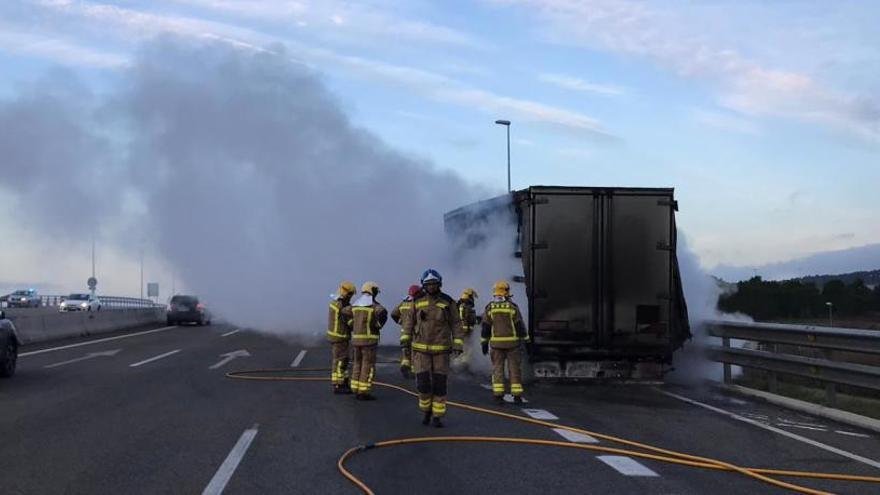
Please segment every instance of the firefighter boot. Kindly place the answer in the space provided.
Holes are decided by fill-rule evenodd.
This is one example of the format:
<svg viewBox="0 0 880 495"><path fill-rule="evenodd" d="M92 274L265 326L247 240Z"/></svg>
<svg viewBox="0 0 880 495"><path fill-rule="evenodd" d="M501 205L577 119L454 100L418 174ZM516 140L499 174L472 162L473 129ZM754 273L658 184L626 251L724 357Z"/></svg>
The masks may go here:
<svg viewBox="0 0 880 495"><path fill-rule="evenodd" d="M441 418L436 416L434 417L433 418L433 426L437 428L441 428L444 426Z"/></svg>
<svg viewBox="0 0 880 495"><path fill-rule="evenodd" d="M344 394L351 394L352 390L350 384L350 378L345 378L343 382L339 387L339 392L337 393Z"/></svg>
<svg viewBox="0 0 880 495"><path fill-rule="evenodd" d="M522 405L524 402L522 397L520 396L514 396L514 403L518 405Z"/></svg>
<svg viewBox="0 0 880 495"><path fill-rule="evenodd" d="M424 411L423 417L422 424L427 426L430 422L432 417L432 413L431 410L426 410L428 411Z"/></svg>

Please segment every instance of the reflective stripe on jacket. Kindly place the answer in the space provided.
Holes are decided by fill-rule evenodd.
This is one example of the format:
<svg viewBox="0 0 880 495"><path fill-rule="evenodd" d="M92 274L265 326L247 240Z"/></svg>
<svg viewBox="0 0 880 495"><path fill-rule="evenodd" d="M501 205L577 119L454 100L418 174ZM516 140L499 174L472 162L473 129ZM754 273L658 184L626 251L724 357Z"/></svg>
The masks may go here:
<svg viewBox="0 0 880 495"><path fill-rule="evenodd" d="M380 331L387 321L387 311L382 305L374 301L372 305L366 306L351 306L345 310L350 313L353 321L352 326L352 345L357 346L366 346L377 345L380 337Z"/></svg>
<svg viewBox="0 0 880 495"><path fill-rule="evenodd" d="M349 307L348 302L341 299L337 299L330 302L329 306L328 329L327 334L329 342L337 342L348 341L351 337L351 320L346 318L343 314L344 310Z"/></svg>
<svg viewBox="0 0 880 495"><path fill-rule="evenodd" d="M413 301L414 307L414 317L404 328L404 334L412 339L412 350L426 353L445 353L454 350L461 350L463 345L463 336L456 302L449 296L444 293L433 295L426 294Z"/></svg>
<svg viewBox="0 0 880 495"><path fill-rule="evenodd" d="M404 328L409 324L411 324L414 312L413 313L414 306L411 297L407 297L392 310L391 315L392 319L401 326L400 345L407 345L411 340L411 336L405 333Z"/></svg>
<svg viewBox="0 0 880 495"><path fill-rule="evenodd" d="M510 349L518 346L521 341L528 342L529 338L520 310L516 304L506 298L497 298L486 306L482 320L481 341L490 343L492 347L500 349Z"/></svg>

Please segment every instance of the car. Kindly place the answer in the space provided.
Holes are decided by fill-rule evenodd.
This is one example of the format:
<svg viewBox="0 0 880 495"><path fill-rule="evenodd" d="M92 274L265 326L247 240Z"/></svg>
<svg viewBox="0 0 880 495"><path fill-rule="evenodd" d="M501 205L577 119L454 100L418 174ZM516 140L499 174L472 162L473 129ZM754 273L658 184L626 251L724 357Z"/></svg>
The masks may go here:
<svg viewBox="0 0 880 495"><path fill-rule="evenodd" d="M102 307L102 302L94 295L87 293L73 293L63 299L59 306L59 312L80 311L100 311Z"/></svg>
<svg viewBox="0 0 880 495"><path fill-rule="evenodd" d="M182 323L194 323L198 325L211 325L211 314L203 303L199 301L199 297L192 295L175 295L170 299L167 315L167 325L171 326Z"/></svg>
<svg viewBox="0 0 880 495"><path fill-rule="evenodd" d="M23 289L21 290L17 290L7 296L7 306L11 308L16 308L39 307L42 305L41 299L36 290L37 289Z"/></svg>
<svg viewBox="0 0 880 495"><path fill-rule="evenodd" d="M21 343L17 334L15 325L11 321L7 319L4 311L0 310L0 378L7 378L14 375L16 368L18 353L18 349Z"/></svg>

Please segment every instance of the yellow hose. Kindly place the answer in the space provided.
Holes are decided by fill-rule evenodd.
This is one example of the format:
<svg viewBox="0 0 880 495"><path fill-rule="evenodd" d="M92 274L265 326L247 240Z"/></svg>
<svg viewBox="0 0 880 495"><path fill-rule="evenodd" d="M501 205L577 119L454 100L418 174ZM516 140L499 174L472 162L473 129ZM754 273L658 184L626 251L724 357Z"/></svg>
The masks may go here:
<svg viewBox="0 0 880 495"><path fill-rule="evenodd" d="M523 438L459 436L416 437L384 441L349 449L338 459L337 467L341 474L365 493L372 494L372 490L362 481L345 468L344 463L355 454L369 449L430 442L481 442L551 446L618 454L705 469L736 472L780 488L810 495L828 495L826 492L774 479L768 476L780 476L829 480L880 483L880 477L757 468L746 468L718 460L669 450L605 434L457 402L450 401L446 404L452 407L545 427L567 430L654 453L584 444ZM278 368L235 371L225 374L228 378L245 380L268 381L302 381L321 382L330 381L327 377L307 376L278 376L277 373L330 372L324 368ZM418 396L415 392L399 386L382 382L374 382L375 386L393 389L412 396Z"/></svg>

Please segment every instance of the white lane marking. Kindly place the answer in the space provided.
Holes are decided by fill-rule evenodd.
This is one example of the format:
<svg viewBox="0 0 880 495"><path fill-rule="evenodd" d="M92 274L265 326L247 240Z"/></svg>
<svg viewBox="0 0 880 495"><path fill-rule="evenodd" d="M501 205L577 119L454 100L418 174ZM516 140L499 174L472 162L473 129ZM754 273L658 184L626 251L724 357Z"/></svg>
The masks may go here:
<svg viewBox="0 0 880 495"><path fill-rule="evenodd" d="M23 357L50 352L66 349L89 345L137 336L161 332L177 328L177 326L170 326L161 328L118 336L105 338L57 347L44 349L22 353L19 354L19 357Z"/></svg>
<svg viewBox="0 0 880 495"><path fill-rule="evenodd" d="M503 396L503 400L508 403L514 403L514 397L510 394L506 394ZM522 398L522 403L526 403L530 402L526 399Z"/></svg>
<svg viewBox="0 0 880 495"><path fill-rule="evenodd" d="M98 357L107 357L114 356L122 350L120 349L98 352L90 353L84 356L44 366L44 368L53 368L65 365L83 361L92 359Z"/></svg>
<svg viewBox="0 0 880 495"><path fill-rule="evenodd" d="M156 361L175 354L181 351L181 349L177 349L172 351L155 356L136 363L130 364L129 367L138 367L142 365L147 364L151 362Z"/></svg>
<svg viewBox="0 0 880 495"><path fill-rule="evenodd" d="M828 431L825 427L816 427L803 425L784 423L777 423L777 426L789 428L797 428L815 431Z"/></svg>
<svg viewBox="0 0 880 495"><path fill-rule="evenodd" d="M545 410L541 409L522 409L522 411L531 417L535 419L548 420L558 420L559 418L551 413Z"/></svg>
<svg viewBox="0 0 880 495"><path fill-rule="evenodd" d="M226 337L237 333L240 332L240 329L236 329L229 332L222 334L221 337Z"/></svg>
<svg viewBox="0 0 880 495"><path fill-rule="evenodd" d="M294 360L291 364L290 366L295 368L299 366L305 356L307 352L306 350L301 350Z"/></svg>
<svg viewBox="0 0 880 495"><path fill-rule="evenodd" d="M216 369L221 367L236 358L241 357L250 357L251 355L247 350L241 349L243 350L239 350L219 355L224 358L213 365L208 368L210 369Z"/></svg>
<svg viewBox="0 0 880 495"><path fill-rule="evenodd" d="M820 424L810 423L794 421L783 418L778 418L778 421L786 425L792 425L805 426L809 427L827 429L826 425Z"/></svg>
<svg viewBox="0 0 880 495"><path fill-rule="evenodd" d="M485 389L490 391L493 390L492 386L488 384L481 384L480 386Z"/></svg>
<svg viewBox="0 0 880 495"><path fill-rule="evenodd" d="M813 440L769 425L763 424L759 422L730 412L671 392L661 390L654 388L657 392L682 401L729 417L778 434L839 455L859 462L880 469L880 462Z"/></svg>
<svg viewBox="0 0 880 495"><path fill-rule="evenodd" d="M252 428L245 430L237 442L202 493L202 495L220 495L225 488L257 434L259 425L255 424Z"/></svg>
<svg viewBox="0 0 880 495"><path fill-rule="evenodd" d="M623 456L616 456L605 455L596 457L598 459L622 474L628 476L651 477L659 477L657 473L629 457Z"/></svg>
<svg viewBox="0 0 880 495"><path fill-rule="evenodd" d="M567 440L574 443L579 443L592 444L599 443L599 440L591 436L584 434L564 429L559 428L555 428L552 430Z"/></svg>
<svg viewBox="0 0 880 495"><path fill-rule="evenodd" d="M859 433L846 431L839 430L835 430L836 433L844 435L862 438L871 438L871 436L866 434Z"/></svg>

